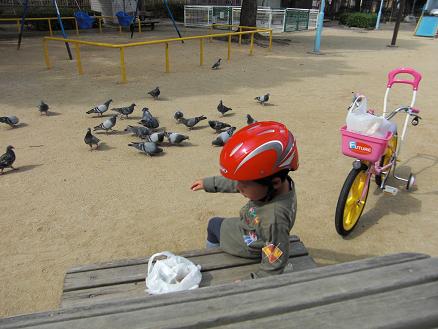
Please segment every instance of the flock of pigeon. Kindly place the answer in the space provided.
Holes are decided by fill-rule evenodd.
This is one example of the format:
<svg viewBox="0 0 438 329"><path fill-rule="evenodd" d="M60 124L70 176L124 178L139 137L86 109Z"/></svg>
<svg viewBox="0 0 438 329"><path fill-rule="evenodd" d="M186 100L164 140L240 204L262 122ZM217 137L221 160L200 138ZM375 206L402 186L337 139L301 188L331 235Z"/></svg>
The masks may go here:
<svg viewBox="0 0 438 329"><path fill-rule="evenodd" d="M166 137L170 145L180 145L190 137L181 133L166 131L161 128L158 119L151 114L150 110L146 107L142 109L143 116L139 122L140 126L129 125L123 130L141 139L142 140L129 143L128 146L133 147L146 154L152 156L163 152L161 146ZM94 127L93 130L98 132L103 131L106 133L113 130L117 122L118 117L127 119L134 111L136 104L132 103L130 106L109 109L112 99L110 99L102 104L97 106L86 112L88 114L96 114L102 117L104 113L110 110L117 113L104 120L102 123ZM211 144L215 146L223 146L233 134L236 128L227 123L215 120L209 120L208 124L218 134ZM10 145L6 148L6 153L0 156L0 175L3 174L4 169L9 168L16 170L13 166L16 157L14 151L14 147ZM208 118L203 115L187 119L181 111L175 111L174 118L178 124L182 124L191 130L200 122ZM90 150L97 149L101 140L92 133L91 128L88 128L83 141L90 147ZM16 127L19 121L17 117L13 115L0 117L0 123L4 123L12 127ZM221 99L216 109L224 118L232 108L225 106ZM38 106L38 108L41 114L48 115L49 106L42 101ZM156 100L160 95L160 90L157 86L156 88L147 93ZM255 98L259 103L264 105L269 99L270 94L268 94ZM247 124L258 122L247 113ZM218 68L220 64L220 59L212 66Z"/></svg>

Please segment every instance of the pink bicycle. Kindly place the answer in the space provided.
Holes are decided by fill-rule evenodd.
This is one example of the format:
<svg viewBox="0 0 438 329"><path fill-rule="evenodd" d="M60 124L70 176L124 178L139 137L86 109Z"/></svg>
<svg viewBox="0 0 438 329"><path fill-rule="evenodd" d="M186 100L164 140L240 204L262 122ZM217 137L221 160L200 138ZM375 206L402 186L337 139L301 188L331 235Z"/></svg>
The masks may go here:
<svg viewBox="0 0 438 329"><path fill-rule="evenodd" d="M390 174L395 178L406 183L406 189L410 190L415 183L415 176L411 173L408 178L398 177L395 172L397 160L403 143L406 137L406 133L410 118L413 126L418 125L420 118L418 109L414 108L418 87L422 77L420 73L411 68L400 68L389 72L387 87L384 99L383 117L390 120L399 113L406 113L401 136L398 135L395 123L391 122L394 128L387 132L385 136L379 138L348 131L346 126L341 127L342 143L342 153L347 156L355 158L353 166L344 183L338 199L335 216L335 224L337 232L342 236L346 236L351 233L357 224L366 204L371 178L374 174L377 185L385 192L395 195L399 189L385 184ZM387 114L387 105L389 92L394 84L410 84L413 89L411 105L400 107ZM361 95L356 95L349 109L356 104L365 96ZM407 74L413 79L397 79L398 74Z"/></svg>

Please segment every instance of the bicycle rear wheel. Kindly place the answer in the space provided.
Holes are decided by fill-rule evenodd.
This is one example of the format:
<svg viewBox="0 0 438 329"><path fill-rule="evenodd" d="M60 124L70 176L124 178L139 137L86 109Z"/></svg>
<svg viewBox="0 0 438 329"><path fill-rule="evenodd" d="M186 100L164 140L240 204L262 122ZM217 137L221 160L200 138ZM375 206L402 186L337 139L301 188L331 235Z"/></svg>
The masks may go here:
<svg viewBox="0 0 438 329"><path fill-rule="evenodd" d="M336 230L340 235L345 236L351 233L357 224L365 206L368 194L369 188L367 190L363 201L361 203L360 201L364 188L366 188L368 178L366 165L362 165L361 169L352 169L346 179L339 195L335 216L335 222Z"/></svg>

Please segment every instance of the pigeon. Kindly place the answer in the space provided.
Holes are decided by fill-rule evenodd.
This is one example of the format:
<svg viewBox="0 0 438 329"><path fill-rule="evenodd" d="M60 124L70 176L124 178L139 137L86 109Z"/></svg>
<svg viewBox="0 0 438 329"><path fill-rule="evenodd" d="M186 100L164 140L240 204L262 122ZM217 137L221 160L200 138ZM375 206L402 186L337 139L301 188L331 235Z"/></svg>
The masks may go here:
<svg viewBox="0 0 438 329"><path fill-rule="evenodd" d="M96 113L101 115L102 116L104 112L106 112L108 110L109 106L112 101L112 99L110 99L103 104L97 106L86 112L88 114Z"/></svg>
<svg viewBox="0 0 438 329"><path fill-rule="evenodd" d="M41 115L42 115L44 111L45 115L48 115L48 113L49 108L48 104L44 103L45 102L41 100L40 104L36 107L39 109Z"/></svg>
<svg viewBox="0 0 438 329"><path fill-rule="evenodd" d="M220 57L217 61L217 62L214 63L212 67L212 69L217 70L215 69L219 69L221 62L222 59Z"/></svg>
<svg viewBox="0 0 438 329"><path fill-rule="evenodd" d="M158 97L160 94L160 90L158 86L156 88L148 92L148 94L152 96L155 100L159 98Z"/></svg>
<svg viewBox="0 0 438 329"><path fill-rule="evenodd" d="M112 115L112 116L99 125L93 128L94 131L101 130L105 130L107 134L108 132L108 130L113 130L111 129L115 126L117 118L117 115Z"/></svg>
<svg viewBox="0 0 438 329"><path fill-rule="evenodd" d="M270 93L268 93L262 96L255 97L254 99L258 101L260 104L265 105L265 104L269 99Z"/></svg>
<svg viewBox="0 0 438 329"><path fill-rule="evenodd" d="M253 116L252 118L250 114L247 114L247 124L249 125L257 122L258 121L253 118Z"/></svg>
<svg viewBox="0 0 438 329"><path fill-rule="evenodd" d="M219 105L218 103L217 109L224 117L225 113L232 110L232 108L227 107L224 105L223 104L222 100L220 100Z"/></svg>
<svg viewBox="0 0 438 329"><path fill-rule="evenodd" d="M139 150L150 156L163 152L163 149L157 146L157 144L153 142L147 141L145 142L131 142L128 146L134 147Z"/></svg>
<svg viewBox="0 0 438 329"><path fill-rule="evenodd" d="M215 130L218 133L222 131L223 129L231 127L229 124L214 120L209 120L208 122L211 128Z"/></svg>
<svg viewBox="0 0 438 329"><path fill-rule="evenodd" d="M163 142L165 134L162 130L161 132L155 132L151 134L147 137L150 141L155 143L159 143Z"/></svg>
<svg viewBox="0 0 438 329"><path fill-rule="evenodd" d="M128 125L126 129L123 131L129 132L136 136L140 138L145 138L151 134L152 133L150 129L146 127L142 126L134 126Z"/></svg>
<svg viewBox="0 0 438 329"><path fill-rule="evenodd" d="M128 118L128 115L133 113L134 109L134 107L137 105L133 103L130 106L126 107L117 108L113 108L110 110L120 113L122 115L125 115L126 118ZM121 117L122 120L122 116Z"/></svg>
<svg viewBox="0 0 438 329"><path fill-rule="evenodd" d="M84 142L88 145L90 146L90 150L94 149L91 147L94 145L96 145L96 149L98 149L98 143L101 141L96 136L92 135L91 130L91 128L88 128L87 132L84 138Z"/></svg>
<svg viewBox="0 0 438 329"><path fill-rule="evenodd" d="M0 117L0 123L4 123L7 124L13 128L18 124L19 120L16 116L3 116L5 117Z"/></svg>
<svg viewBox="0 0 438 329"><path fill-rule="evenodd" d="M215 140L212 141L212 145L218 146L222 146L226 144L226 143L233 134L236 129L235 127L231 127L225 131L220 133Z"/></svg>
<svg viewBox="0 0 438 329"><path fill-rule="evenodd" d="M16 158L14 151L13 152L14 147L10 145L6 147L6 153L1 156L0 157L0 171L1 169L0 175L3 174L3 170L6 168L10 168L14 170L17 169L12 166Z"/></svg>
<svg viewBox="0 0 438 329"><path fill-rule="evenodd" d="M183 113L180 111L176 111L174 115L175 120L179 123L181 122L179 121L182 117L183 119Z"/></svg>
<svg viewBox="0 0 438 329"><path fill-rule="evenodd" d="M201 121L206 119L208 118L203 115L196 117L187 119L185 118L181 118L179 119L180 123L182 123L187 127L190 129L192 128Z"/></svg>
<svg viewBox="0 0 438 329"><path fill-rule="evenodd" d="M171 144L179 144L185 140L188 140L189 138L189 136L183 135L178 133L170 132L166 132L165 134L168 140Z"/></svg>

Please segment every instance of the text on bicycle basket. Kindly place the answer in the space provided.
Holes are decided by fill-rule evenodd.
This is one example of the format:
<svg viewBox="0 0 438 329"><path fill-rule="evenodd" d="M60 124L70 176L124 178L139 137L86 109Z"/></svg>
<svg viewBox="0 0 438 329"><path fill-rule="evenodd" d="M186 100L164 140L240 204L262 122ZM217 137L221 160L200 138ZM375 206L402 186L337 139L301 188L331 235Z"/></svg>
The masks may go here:
<svg viewBox="0 0 438 329"><path fill-rule="evenodd" d="M360 154L371 154L372 152L372 147L369 145L361 142L355 141L350 141L349 144L349 149L350 149L354 152Z"/></svg>

